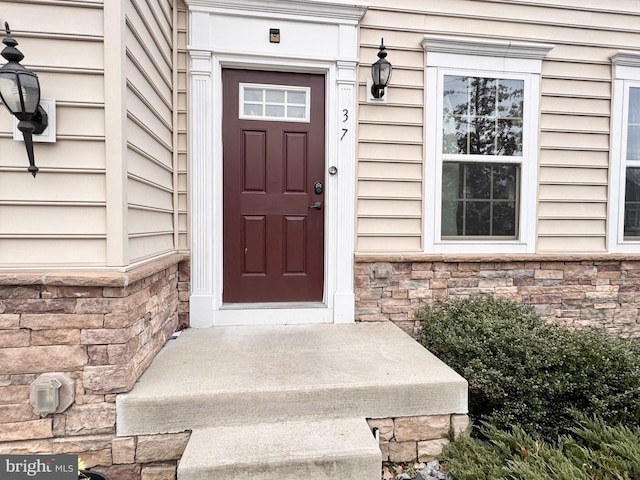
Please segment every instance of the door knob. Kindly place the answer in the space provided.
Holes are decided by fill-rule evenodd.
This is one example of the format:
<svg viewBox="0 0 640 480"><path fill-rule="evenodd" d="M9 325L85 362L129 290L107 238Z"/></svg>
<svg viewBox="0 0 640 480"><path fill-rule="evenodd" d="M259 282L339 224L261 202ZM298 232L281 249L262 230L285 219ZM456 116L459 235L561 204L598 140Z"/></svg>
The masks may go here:
<svg viewBox="0 0 640 480"><path fill-rule="evenodd" d="M308 207L311 209L321 210L322 208L322 203L320 202L316 202L312 205Z"/></svg>

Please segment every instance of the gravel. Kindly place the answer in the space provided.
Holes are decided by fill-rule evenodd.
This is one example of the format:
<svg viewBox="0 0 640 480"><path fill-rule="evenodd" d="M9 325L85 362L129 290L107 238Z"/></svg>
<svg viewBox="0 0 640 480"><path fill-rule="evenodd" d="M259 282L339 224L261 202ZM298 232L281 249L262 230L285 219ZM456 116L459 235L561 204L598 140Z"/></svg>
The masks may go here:
<svg viewBox="0 0 640 480"><path fill-rule="evenodd" d="M411 480L414 478L417 480L449 480L449 475L442 471L438 460L434 460L425 464L423 463L414 465L413 468L418 471L419 475L416 477L411 477L405 472L394 475L386 468L383 471L382 480Z"/></svg>

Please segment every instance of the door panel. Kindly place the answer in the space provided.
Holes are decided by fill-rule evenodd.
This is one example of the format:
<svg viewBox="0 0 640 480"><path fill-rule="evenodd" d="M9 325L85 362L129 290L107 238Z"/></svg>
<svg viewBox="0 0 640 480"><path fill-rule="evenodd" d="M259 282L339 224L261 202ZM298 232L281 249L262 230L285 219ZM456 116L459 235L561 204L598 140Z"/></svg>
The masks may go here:
<svg viewBox="0 0 640 480"><path fill-rule="evenodd" d="M284 245L283 247L285 262L283 269L284 274L304 274L306 271L306 238L308 230L307 217L298 217L288 216L284 218Z"/></svg>
<svg viewBox="0 0 640 480"><path fill-rule="evenodd" d="M264 247L266 244L266 216L244 216L244 241L242 245L245 251L244 260L244 266L243 273L248 274L259 274L266 275L266 253Z"/></svg>
<svg viewBox="0 0 640 480"><path fill-rule="evenodd" d="M244 181L243 192L257 192L266 193L266 137L265 132L243 131L243 137L244 143L242 151L244 155L242 159L243 166Z"/></svg>
<svg viewBox="0 0 640 480"><path fill-rule="evenodd" d="M314 183L324 182L325 144L324 76L320 75L250 71L225 69L223 73L223 215L224 236L223 241L223 303L275 302L318 302L323 300L324 277L324 192L316 193ZM304 121L299 90L291 92L276 86L309 87L310 121ZM240 90L243 84L250 84L250 89L242 98L247 99L246 106L240 107ZM290 118L277 119L251 118L251 116L273 116L285 111ZM261 85L272 87L269 92L261 95ZM321 208L309 208L318 202Z"/></svg>
<svg viewBox="0 0 640 480"><path fill-rule="evenodd" d="M307 134L287 132L284 139L285 154L285 192L290 193L301 193L305 192L307 177L307 171L306 167L308 162L307 153Z"/></svg>

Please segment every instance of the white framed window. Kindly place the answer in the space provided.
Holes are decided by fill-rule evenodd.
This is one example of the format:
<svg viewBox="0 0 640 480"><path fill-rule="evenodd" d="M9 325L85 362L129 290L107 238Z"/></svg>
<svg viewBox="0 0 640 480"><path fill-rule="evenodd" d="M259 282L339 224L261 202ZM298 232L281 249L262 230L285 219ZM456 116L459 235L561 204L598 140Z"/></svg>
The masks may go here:
<svg viewBox="0 0 640 480"><path fill-rule="evenodd" d="M640 53L620 51L612 56L614 82L613 83L610 159L610 180L608 216L609 220L608 241L608 248L610 252L633 253L640 253Z"/></svg>
<svg viewBox="0 0 640 480"><path fill-rule="evenodd" d="M239 83L239 115L241 119L276 121L303 122L309 123L310 119L310 88L308 87Z"/></svg>
<svg viewBox="0 0 640 480"><path fill-rule="evenodd" d="M468 72L455 73L443 71L438 80L443 83L439 91L442 97L441 136L441 201L440 239L445 240L517 240L519 232L520 183L523 155L523 127L525 79L490 76L468 76Z"/></svg>
<svg viewBox="0 0 640 480"><path fill-rule="evenodd" d="M427 53L425 115L425 252L430 253L526 253L535 251L535 239L539 98L541 60L553 46L544 44L517 44L506 42L491 42L451 37L426 36L423 43Z"/></svg>

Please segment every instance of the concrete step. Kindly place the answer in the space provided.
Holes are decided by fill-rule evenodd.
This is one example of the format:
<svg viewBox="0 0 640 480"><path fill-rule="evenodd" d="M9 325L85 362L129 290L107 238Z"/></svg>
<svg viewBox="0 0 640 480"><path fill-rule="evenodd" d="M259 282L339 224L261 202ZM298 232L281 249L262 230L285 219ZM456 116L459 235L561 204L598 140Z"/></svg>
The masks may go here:
<svg viewBox="0 0 640 480"><path fill-rule="evenodd" d="M177 480L200 480L204 479L219 480L330 480L340 479L379 480L381 469L381 452L364 418L349 418L312 422L306 421L259 424L201 429L194 430L178 467Z"/></svg>
<svg viewBox="0 0 640 480"><path fill-rule="evenodd" d="M295 421L318 421L334 418L387 418L444 414L467 413L467 384L465 380L397 327L389 323L358 323L338 325L301 325L258 327L226 327L189 330L167 344L130 392L117 397L117 434L123 436L167 433L226 426Z"/></svg>

